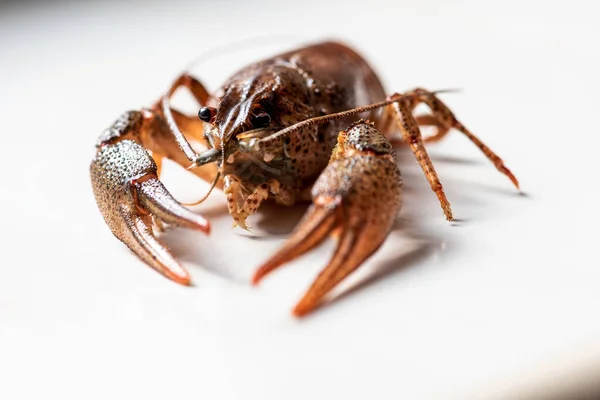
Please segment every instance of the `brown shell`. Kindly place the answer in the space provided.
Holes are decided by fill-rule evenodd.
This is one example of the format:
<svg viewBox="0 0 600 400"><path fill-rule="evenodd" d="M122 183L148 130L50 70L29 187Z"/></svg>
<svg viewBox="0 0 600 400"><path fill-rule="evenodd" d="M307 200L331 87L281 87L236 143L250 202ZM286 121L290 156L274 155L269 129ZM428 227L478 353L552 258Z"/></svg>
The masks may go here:
<svg viewBox="0 0 600 400"><path fill-rule="evenodd" d="M346 110L384 99L385 95L382 85L367 62L352 50L340 43L326 42L285 53L247 67L232 76L217 93L218 107L216 122L206 133L215 145L225 143L225 160L234 161L225 163L222 173L235 175L242 180L249 192L264 182L274 179L298 192L311 186L318 175L326 167L336 142L337 134L355 118L336 121L308 128L283 139L274 141L266 148L249 152L244 149L244 139L237 139L238 135L255 129L252 124L252 116L266 111L271 117L269 129L257 133L263 137L275 131L312 117Z"/></svg>

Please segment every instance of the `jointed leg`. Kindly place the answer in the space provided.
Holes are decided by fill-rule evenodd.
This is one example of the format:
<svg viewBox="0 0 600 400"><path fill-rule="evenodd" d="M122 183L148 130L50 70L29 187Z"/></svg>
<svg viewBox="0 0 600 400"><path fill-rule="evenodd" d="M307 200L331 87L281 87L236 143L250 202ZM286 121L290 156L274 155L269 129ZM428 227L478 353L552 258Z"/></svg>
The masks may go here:
<svg viewBox="0 0 600 400"><path fill-rule="evenodd" d="M143 145L146 149L151 151L154 159L159 167L162 163L162 158L164 157L174 161L185 168L189 167L190 163L188 159L181 150L174 136L161 115L153 113L148 113L147 118L152 119L158 128L151 131L151 133L144 138ZM197 137L199 142L206 148L208 148L208 144L202 135L202 122L197 118L193 118L175 110L171 110L173 117L180 129L188 135L193 138ZM211 183L217 173L218 166L213 163L190 169L190 171L205 181ZM218 182L217 186L222 189L222 182Z"/></svg>
<svg viewBox="0 0 600 400"><path fill-rule="evenodd" d="M178 88L184 87L188 89L200 105L205 105L207 102L210 96L203 84L193 77L184 72L178 79L176 79L173 83L167 94L170 98L175 92Z"/></svg>
<svg viewBox="0 0 600 400"><path fill-rule="evenodd" d="M186 169L193 163L197 156L186 138L191 138L201 143L207 149L208 144L203 136L203 123L195 116L188 116L174 109L168 104L168 110L164 110L162 98L148 111L149 117L158 118L165 129L156 132L145 146L151 151L158 164L163 156L175 161ZM187 88L200 105L205 105L209 99L209 93L199 81L187 74L182 74L171 86L166 95L169 100L178 89L183 87ZM216 172L212 168L194 169L193 172L205 180L210 180L205 170L211 170L208 175L214 176ZM169 123L170 116L175 126ZM160 142L155 145L151 142Z"/></svg>
<svg viewBox="0 0 600 400"><path fill-rule="evenodd" d="M451 221L453 218L451 208L437 174L423 143L422 136L416 121L411 112L410 104L406 101L401 101L394 103L390 106L392 109L396 118L398 126L402 135L404 142L410 146L428 181L432 189L437 196L444 213L447 220ZM396 94L389 97L396 97L400 95Z"/></svg>
<svg viewBox="0 0 600 400"><path fill-rule="evenodd" d="M460 122L456 118L449 108L434 94L422 88L418 88L406 94L408 95L415 94L419 96L407 98L405 102L409 103L411 111L420 103L426 103L431 110L432 115L438 122L442 126L448 130L453 128L459 131L469 138L486 156L496 167L496 168L510 179L517 188L519 188L518 181L508 168L504 164L503 160L499 157L477 137L473 134ZM438 140L445 135L447 131L439 130L437 134L430 140Z"/></svg>
<svg viewBox="0 0 600 400"><path fill-rule="evenodd" d="M423 89L417 89L406 94L402 97L396 93L389 98L398 98L399 101L389 106L396 118L404 142L410 146L425 174L432 189L437 195L447 220L453 220L450 206L431 160L424 146L424 142L432 142L441 140L453 128L458 130L464 134L481 149L484 154L493 162L497 169L508 177L518 189L518 181L498 156L460 123L446 105L438 99L436 95ZM423 139L418 125L431 125L437 127L437 132L433 136ZM431 110L432 115L421 115L415 118L412 114L414 110L421 102L427 104Z"/></svg>
<svg viewBox="0 0 600 400"><path fill-rule="evenodd" d="M436 142L444 138L450 129L442 124L442 123L433 116L428 114L415 116L415 119L419 127L426 126L432 126L436 127L436 133L432 135L423 138L424 143Z"/></svg>

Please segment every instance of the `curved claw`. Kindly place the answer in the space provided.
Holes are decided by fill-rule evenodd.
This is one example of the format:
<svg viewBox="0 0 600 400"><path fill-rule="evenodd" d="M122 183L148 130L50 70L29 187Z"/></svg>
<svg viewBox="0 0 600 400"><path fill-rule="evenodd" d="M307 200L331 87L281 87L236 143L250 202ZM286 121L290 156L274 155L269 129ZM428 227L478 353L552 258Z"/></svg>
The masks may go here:
<svg viewBox="0 0 600 400"><path fill-rule="evenodd" d="M90 171L94 194L99 208L107 224L115 236L125 244L141 259L155 269L176 282L186 285L190 285L190 276L159 241L154 236L152 226L153 218L165 223L202 231L208 234L210 230L209 221L185 208L174 199L158 179L156 165L145 149L133 140L122 140L115 143L107 142L103 143L91 164Z"/></svg>
<svg viewBox="0 0 600 400"><path fill-rule="evenodd" d="M323 242L328 235L338 236L338 244L331 259L293 310L293 315L302 316L317 308L325 295L355 270L380 247L387 236L401 205L401 181L391 146L387 140L371 124L361 121L339 135L338 143L328 166L317 180L312 191L313 203L286 244L257 270L253 278L253 283L257 284L264 276L276 268L311 250Z"/></svg>
<svg viewBox="0 0 600 400"><path fill-rule="evenodd" d="M338 222L337 213L335 209L320 207L311 205L293 234L279 251L263 264L255 273L252 279L252 283L256 285L270 272L280 266L311 250L322 243Z"/></svg>

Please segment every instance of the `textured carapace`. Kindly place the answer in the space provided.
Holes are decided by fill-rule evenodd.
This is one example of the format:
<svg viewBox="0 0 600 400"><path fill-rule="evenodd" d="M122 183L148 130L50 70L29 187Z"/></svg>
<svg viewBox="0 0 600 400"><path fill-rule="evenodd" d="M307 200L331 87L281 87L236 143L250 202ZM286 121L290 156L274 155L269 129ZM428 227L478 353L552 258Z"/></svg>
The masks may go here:
<svg viewBox="0 0 600 400"><path fill-rule="evenodd" d="M309 118L350 109L384 99L385 95L383 88L367 63L349 48L336 43L324 43L280 55L244 68L231 77L208 103L217 109L215 123L207 124L204 135L210 146L224 149L224 163L222 171L225 181L239 179L247 192L236 193L232 196L240 202L262 185L275 179L283 188L278 194L269 193L275 200L287 204L309 188L326 165L336 140L337 133L352 121L347 119L320 126L312 126L286 138L272 142L258 150L249 145L252 141ZM237 222L245 225L245 216L243 212ZM234 206L231 210L235 218L236 210ZM269 122L264 123L266 114Z"/></svg>

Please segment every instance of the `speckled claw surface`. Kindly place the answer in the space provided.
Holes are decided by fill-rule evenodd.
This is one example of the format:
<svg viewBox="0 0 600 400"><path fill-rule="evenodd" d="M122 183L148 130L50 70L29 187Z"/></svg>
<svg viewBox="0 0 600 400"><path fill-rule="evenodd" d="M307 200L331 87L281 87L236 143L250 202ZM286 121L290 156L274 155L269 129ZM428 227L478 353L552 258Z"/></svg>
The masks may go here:
<svg viewBox="0 0 600 400"><path fill-rule="evenodd" d="M368 122L360 121L340 134L330 162L318 179L312 190L313 203L286 244L257 270L253 278L255 285L269 272L318 246L330 235L337 236L338 243L331 259L293 310L294 315L303 316L319 306L324 296L355 270L380 247L388 235L394 220L401 207L401 180L392 148L387 139Z"/></svg>
<svg viewBox="0 0 600 400"><path fill-rule="evenodd" d="M98 144L98 151L90 166L91 180L95 197L102 216L114 235L125 244L140 258L155 269L176 282L186 285L190 284L190 276L159 241L155 237L153 231L153 222L162 223L199 230L209 234L210 226L207 220L185 208L172 197L157 177L157 167L153 159L143 147L134 140L142 123L142 116L132 111L122 117L102 136Z"/></svg>

